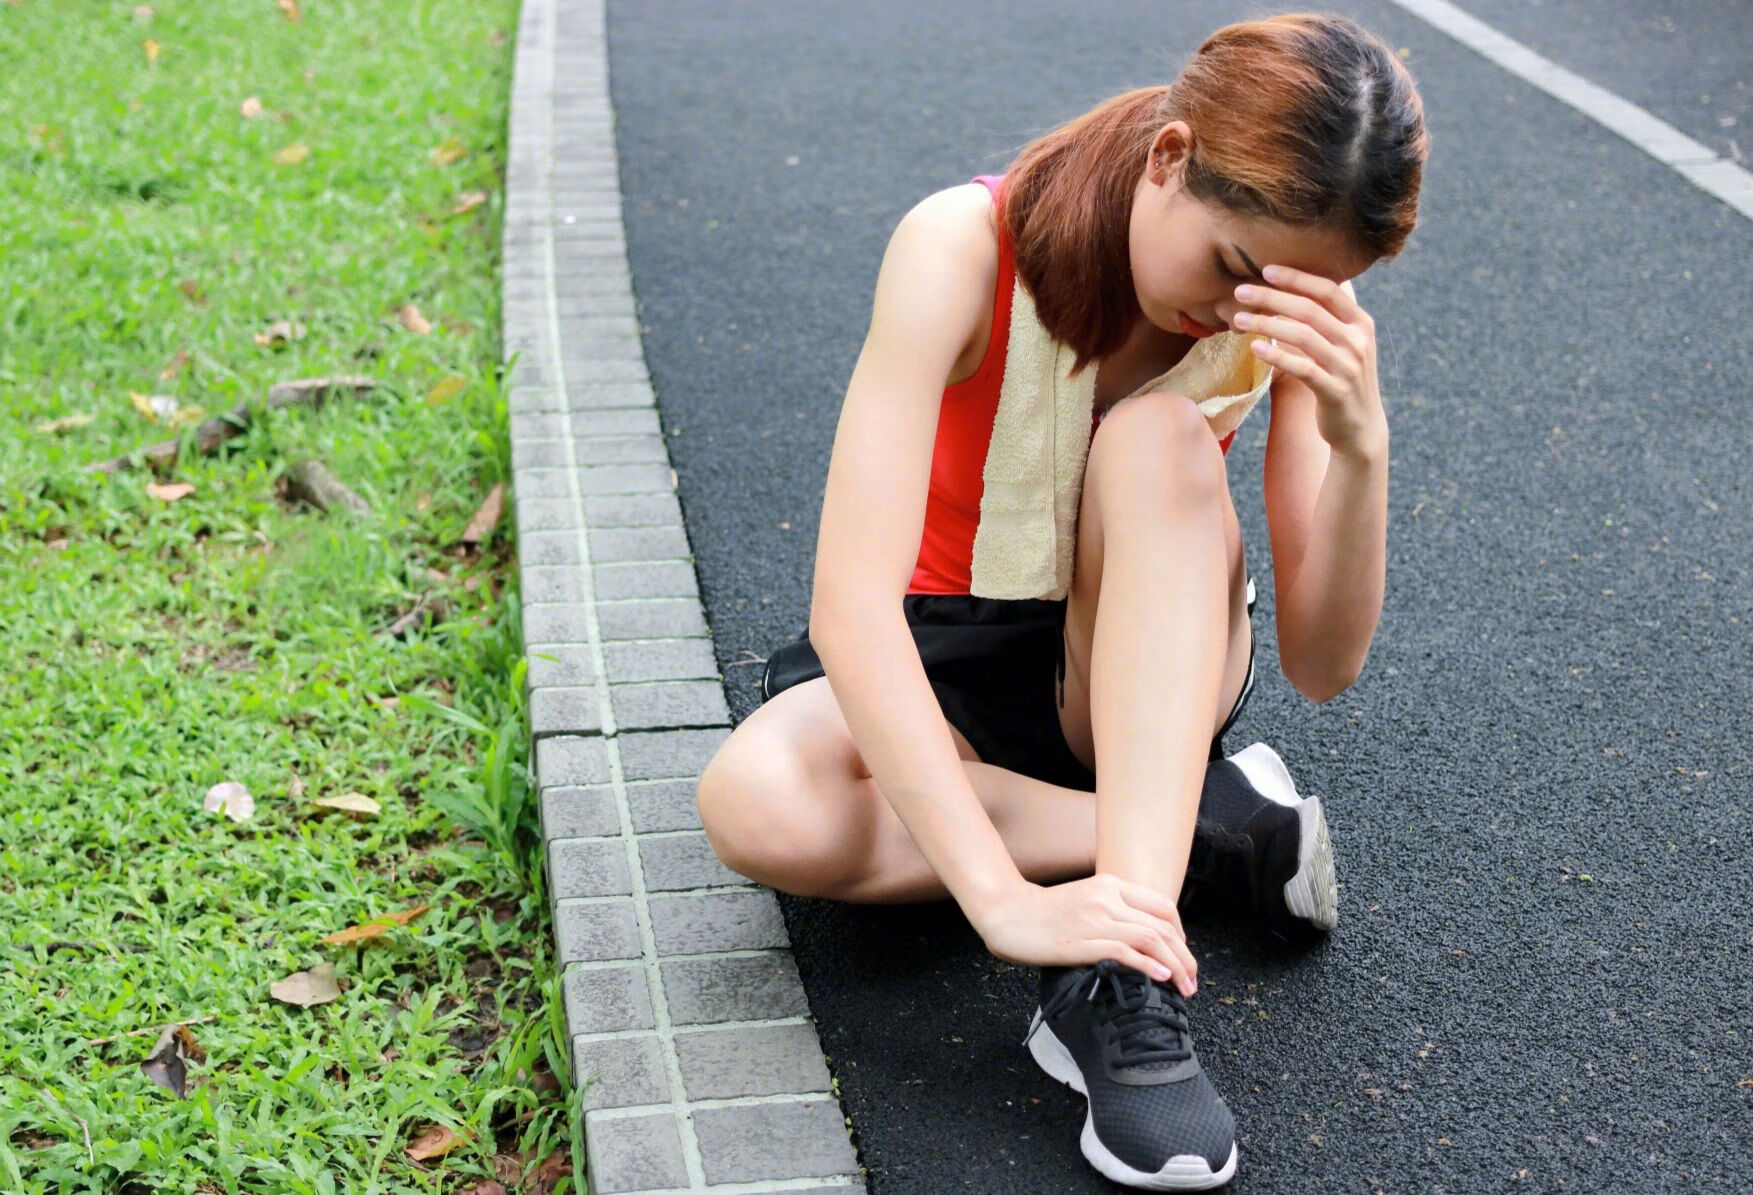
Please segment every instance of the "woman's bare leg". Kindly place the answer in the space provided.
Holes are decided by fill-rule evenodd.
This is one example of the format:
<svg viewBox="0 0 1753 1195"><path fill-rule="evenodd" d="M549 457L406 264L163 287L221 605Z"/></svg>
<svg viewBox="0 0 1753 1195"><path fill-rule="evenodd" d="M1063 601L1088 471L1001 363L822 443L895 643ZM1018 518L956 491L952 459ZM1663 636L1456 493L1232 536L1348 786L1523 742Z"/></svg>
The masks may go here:
<svg viewBox="0 0 1753 1195"><path fill-rule="evenodd" d="M1093 874L1096 854L1096 805L1092 793L1054 785L985 762L963 759L966 774L1024 878L1039 883L1054 883ZM863 903L899 903L949 899L949 893L871 777L847 781L846 808L865 810L866 829L857 836L868 845L864 866L828 895L835 899Z"/></svg>

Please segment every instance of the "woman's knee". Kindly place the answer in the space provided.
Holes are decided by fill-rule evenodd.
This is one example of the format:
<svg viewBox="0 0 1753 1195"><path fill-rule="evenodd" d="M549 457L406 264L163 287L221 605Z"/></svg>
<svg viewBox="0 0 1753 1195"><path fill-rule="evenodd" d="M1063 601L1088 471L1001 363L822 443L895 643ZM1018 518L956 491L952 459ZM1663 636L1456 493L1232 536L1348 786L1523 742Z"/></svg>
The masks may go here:
<svg viewBox="0 0 1753 1195"><path fill-rule="evenodd" d="M850 863L857 855L848 845L845 818L822 780L812 775L801 759L782 750L730 750L729 740L704 770L697 788L697 804L707 839L720 860L737 873L778 890L805 896L832 896L850 880Z"/></svg>
<svg viewBox="0 0 1753 1195"><path fill-rule="evenodd" d="M1171 497L1179 509L1190 503L1218 504L1227 496L1227 477L1222 449L1197 404L1185 396L1165 390L1131 397L1111 409L1099 426L1091 448L1092 468L1100 445L1102 485L1114 498Z"/></svg>

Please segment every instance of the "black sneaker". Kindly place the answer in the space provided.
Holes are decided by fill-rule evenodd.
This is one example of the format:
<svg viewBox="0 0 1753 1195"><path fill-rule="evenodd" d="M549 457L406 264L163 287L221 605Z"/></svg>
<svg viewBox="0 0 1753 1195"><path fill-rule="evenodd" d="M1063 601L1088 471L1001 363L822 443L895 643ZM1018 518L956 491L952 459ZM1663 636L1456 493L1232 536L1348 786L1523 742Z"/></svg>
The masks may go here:
<svg viewBox="0 0 1753 1195"><path fill-rule="evenodd" d="M1046 1074L1085 1095L1088 1105L1081 1141L1082 1153L1101 1174L1123 1184L1157 1190L1202 1190L1223 1185L1235 1175L1237 1158L1232 1115L1202 1069L1192 1046L1185 1003L1178 991L1114 960L1105 960L1088 966L1041 968L1040 1003L1024 1043Z"/></svg>
<svg viewBox="0 0 1753 1195"><path fill-rule="evenodd" d="M1222 908L1253 912L1277 932L1302 936L1330 931L1337 921L1338 895L1328 829L1318 796L1300 797L1282 759L1265 743L1255 743L1235 755L1208 765L1183 889Z"/></svg>

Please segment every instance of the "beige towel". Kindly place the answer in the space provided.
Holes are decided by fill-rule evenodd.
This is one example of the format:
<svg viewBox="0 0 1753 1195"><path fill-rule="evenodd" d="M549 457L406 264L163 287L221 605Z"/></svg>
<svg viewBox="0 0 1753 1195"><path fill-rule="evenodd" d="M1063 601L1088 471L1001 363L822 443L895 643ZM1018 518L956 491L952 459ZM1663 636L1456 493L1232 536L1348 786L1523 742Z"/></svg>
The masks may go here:
<svg viewBox="0 0 1753 1195"><path fill-rule="evenodd" d="M984 490L973 550L970 590L975 597L1061 600L1068 595L1074 566L1076 522L1090 442L1096 367L1087 368L1075 379L1068 377L1075 355L1070 348L1053 340L1037 318L1034 302L1018 278L1013 291L1009 338L997 414L983 472ZM1195 399L1218 439L1233 431L1269 389L1274 370L1248 348L1256 334L1223 332L1199 340L1176 366L1119 401L1157 390L1171 390Z"/></svg>

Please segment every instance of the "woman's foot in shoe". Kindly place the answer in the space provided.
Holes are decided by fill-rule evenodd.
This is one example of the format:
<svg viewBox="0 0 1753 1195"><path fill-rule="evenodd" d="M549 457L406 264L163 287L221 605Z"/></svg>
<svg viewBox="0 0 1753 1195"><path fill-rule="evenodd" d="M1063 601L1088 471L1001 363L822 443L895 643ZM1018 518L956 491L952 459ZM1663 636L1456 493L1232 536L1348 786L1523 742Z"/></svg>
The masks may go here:
<svg viewBox="0 0 1753 1195"><path fill-rule="evenodd" d="M1226 1184L1236 1173L1237 1159L1232 1115L1203 1071L1192 1045L1185 1002L1171 984L1160 984L1138 970L1108 960L1076 968L1046 967L1041 972L1040 1003L1024 1043L1047 1074L1084 1095L1089 1102L1080 1147L1097 1171L1119 1183L1153 1190L1204 1190Z"/></svg>
<svg viewBox="0 0 1753 1195"><path fill-rule="evenodd" d="M1327 933L1336 925L1338 909L1337 885L1328 828L1318 796L1301 797L1281 758L1265 743L1255 743L1235 755L1208 764L1185 881L1186 893L1230 911L1252 912L1282 936L1305 937Z"/></svg>

